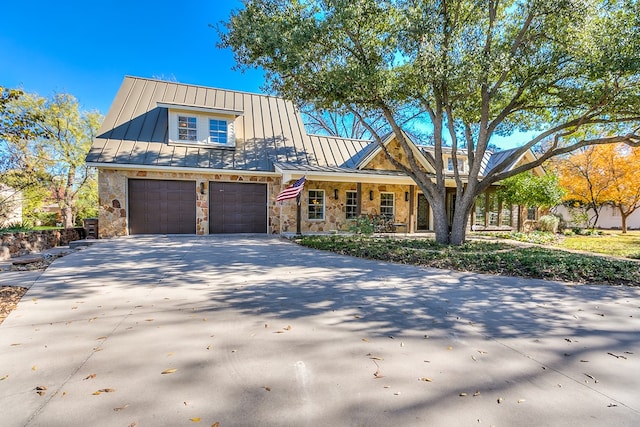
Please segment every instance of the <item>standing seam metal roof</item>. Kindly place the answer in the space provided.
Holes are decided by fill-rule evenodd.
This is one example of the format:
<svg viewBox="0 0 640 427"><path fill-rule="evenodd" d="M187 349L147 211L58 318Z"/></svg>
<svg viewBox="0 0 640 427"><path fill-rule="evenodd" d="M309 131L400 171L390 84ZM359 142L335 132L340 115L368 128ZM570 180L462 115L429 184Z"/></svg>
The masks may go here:
<svg viewBox="0 0 640 427"><path fill-rule="evenodd" d="M88 163L181 167L213 169L272 171L274 162L288 163L303 166L339 166L354 167L358 158L372 142L307 134L300 115L292 103L277 97L128 76L124 80L115 98L86 159ZM235 119L236 139L235 148L168 144L168 108L157 106L161 103L244 112Z"/></svg>

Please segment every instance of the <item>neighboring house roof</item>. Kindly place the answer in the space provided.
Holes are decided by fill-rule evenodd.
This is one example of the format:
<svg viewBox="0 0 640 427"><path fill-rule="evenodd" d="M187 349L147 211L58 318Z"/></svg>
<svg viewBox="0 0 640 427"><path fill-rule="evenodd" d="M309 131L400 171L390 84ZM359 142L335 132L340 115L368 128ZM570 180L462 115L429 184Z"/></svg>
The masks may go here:
<svg viewBox="0 0 640 427"><path fill-rule="evenodd" d="M300 116L292 103L277 97L127 76L121 86L86 159L88 163L96 165L129 165L261 171L273 171L273 162L283 162L301 165L338 166L348 163L371 142L307 134ZM168 143L168 108L178 108L185 107L199 111L223 113L235 116L236 138L235 148L202 146L198 147Z"/></svg>

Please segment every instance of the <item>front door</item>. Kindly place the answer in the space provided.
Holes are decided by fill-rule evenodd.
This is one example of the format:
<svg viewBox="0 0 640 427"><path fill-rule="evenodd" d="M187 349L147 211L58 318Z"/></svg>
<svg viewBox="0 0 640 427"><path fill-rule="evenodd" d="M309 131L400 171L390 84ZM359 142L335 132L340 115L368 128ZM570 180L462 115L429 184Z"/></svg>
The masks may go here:
<svg viewBox="0 0 640 427"><path fill-rule="evenodd" d="M417 211L417 231L425 230L429 230L429 204L426 198L423 194L418 194Z"/></svg>

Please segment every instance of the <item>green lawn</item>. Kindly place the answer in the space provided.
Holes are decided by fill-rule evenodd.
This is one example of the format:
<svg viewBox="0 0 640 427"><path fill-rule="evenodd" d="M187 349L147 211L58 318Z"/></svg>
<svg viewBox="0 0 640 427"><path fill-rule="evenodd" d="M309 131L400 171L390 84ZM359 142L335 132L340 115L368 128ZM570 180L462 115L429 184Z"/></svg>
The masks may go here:
<svg viewBox="0 0 640 427"><path fill-rule="evenodd" d="M583 236L579 235L573 236L568 236L561 239L557 246L563 248L577 250L623 257L640 259L640 231L636 230L624 234L616 230L604 231L605 234L598 236Z"/></svg>

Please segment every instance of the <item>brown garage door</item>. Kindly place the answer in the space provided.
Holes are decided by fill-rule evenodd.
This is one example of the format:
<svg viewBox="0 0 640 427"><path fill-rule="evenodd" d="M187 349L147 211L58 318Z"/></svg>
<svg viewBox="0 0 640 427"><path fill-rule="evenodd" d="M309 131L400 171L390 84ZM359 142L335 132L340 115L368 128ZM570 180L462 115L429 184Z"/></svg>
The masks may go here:
<svg viewBox="0 0 640 427"><path fill-rule="evenodd" d="M195 234L196 224L196 185L194 181L142 180L129 180L129 234Z"/></svg>
<svg viewBox="0 0 640 427"><path fill-rule="evenodd" d="M232 183L210 182L210 215L209 226L211 234L228 233L267 233L267 184L243 183Z"/></svg>

